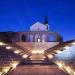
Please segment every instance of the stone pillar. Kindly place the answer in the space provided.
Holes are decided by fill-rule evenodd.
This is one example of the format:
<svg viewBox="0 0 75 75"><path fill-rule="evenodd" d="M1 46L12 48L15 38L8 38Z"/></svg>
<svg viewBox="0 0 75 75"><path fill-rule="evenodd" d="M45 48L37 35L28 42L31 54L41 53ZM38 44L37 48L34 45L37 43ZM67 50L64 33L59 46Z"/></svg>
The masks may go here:
<svg viewBox="0 0 75 75"><path fill-rule="evenodd" d="M29 39L28 41L30 42L30 34L31 36L30 32L28 35Z"/></svg>
<svg viewBox="0 0 75 75"><path fill-rule="evenodd" d="M40 34L40 42L42 42L42 34Z"/></svg>
<svg viewBox="0 0 75 75"><path fill-rule="evenodd" d="M35 34L33 34L33 42L35 42Z"/></svg>
<svg viewBox="0 0 75 75"><path fill-rule="evenodd" d="M46 34L46 42L48 42L49 41L48 34Z"/></svg>

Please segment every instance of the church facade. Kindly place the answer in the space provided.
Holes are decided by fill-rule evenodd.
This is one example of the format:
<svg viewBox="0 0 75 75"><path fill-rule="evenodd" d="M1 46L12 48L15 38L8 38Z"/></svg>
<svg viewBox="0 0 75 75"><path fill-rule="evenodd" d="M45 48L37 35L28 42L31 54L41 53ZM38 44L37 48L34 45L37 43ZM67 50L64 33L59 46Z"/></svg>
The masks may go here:
<svg viewBox="0 0 75 75"><path fill-rule="evenodd" d="M28 42L63 42L63 38L62 37L59 33L50 31L47 19L47 17L45 17L45 23L44 24L39 22L37 22L31 26L30 25L30 30L26 32L17 32L16 36L17 35L16 39L17 38L15 41L19 41Z"/></svg>

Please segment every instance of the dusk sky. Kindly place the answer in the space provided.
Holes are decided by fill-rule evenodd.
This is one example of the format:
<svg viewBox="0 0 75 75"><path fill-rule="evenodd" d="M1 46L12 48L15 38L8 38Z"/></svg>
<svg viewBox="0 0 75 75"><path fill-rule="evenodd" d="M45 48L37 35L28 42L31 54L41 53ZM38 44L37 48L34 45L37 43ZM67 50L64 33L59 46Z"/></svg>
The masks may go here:
<svg viewBox="0 0 75 75"><path fill-rule="evenodd" d="M74 39L75 37L75 0L0 0L0 31L28 31L30 26L36 22L38 21L42 23L44 23L45 16L47 15L48 17L48 22L50 27L50 31L55 31L62 35L65 41L68 40Z"/></svg>

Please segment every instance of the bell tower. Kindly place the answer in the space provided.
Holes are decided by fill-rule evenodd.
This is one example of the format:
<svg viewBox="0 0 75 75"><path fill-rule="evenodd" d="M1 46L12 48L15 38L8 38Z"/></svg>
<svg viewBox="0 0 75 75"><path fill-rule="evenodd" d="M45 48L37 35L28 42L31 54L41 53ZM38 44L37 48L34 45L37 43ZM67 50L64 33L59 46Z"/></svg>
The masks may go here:
<svg viewBox="0 0 75 75"><path fill-rule="evenodd" d="M47 30L49 30L48 21L48 19L46 15L45 17L45 22L44 22Z"/></svg>

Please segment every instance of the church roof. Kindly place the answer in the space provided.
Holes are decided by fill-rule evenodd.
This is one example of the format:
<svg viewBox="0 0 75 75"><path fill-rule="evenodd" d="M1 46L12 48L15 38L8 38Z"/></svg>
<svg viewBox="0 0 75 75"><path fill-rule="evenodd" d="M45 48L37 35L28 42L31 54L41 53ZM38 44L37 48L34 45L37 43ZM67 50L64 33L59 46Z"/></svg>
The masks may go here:
<svg viewBox="0 0 75 75"><path fill-rule="evenodd" d="M30 27L30 31L47 31L47 29L45 25L39 22L37 22Z"/></svg>

